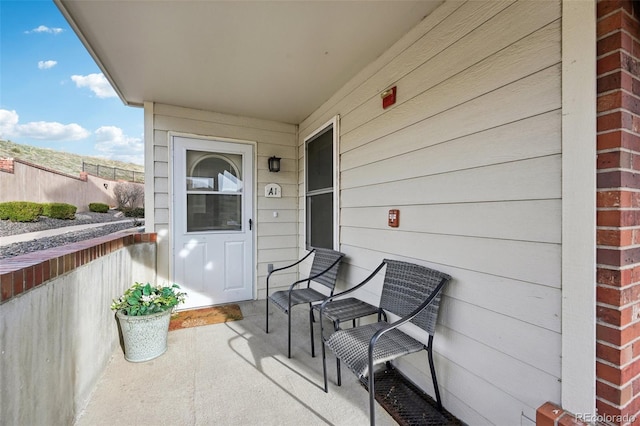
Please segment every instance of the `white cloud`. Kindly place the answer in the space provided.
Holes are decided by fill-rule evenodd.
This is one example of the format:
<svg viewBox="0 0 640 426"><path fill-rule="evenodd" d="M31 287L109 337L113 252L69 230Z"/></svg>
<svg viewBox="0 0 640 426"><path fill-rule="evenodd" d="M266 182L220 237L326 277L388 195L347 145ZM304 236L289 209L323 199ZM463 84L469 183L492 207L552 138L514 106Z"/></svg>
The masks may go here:
<svg viewBox="0 0 640 426"><path fill-rule="evenodd" d="M19 116L15 110L8 110L0 109L0 137L5 138L19 138L21 137L42 140L79 140L87 138L91 133L76 123L67 124L63 124L56 122L46 122L42 121L36 122L29 122L25 124L19 124Z"/></svg>
<svg viewBox="0 0 640 426"><path fill-rule="evenodd" d="M79 140L87 138L91 133L76 123L67 124L63 124L56 122L48 122L40 121L38 122L30 122L26 124L17 126L20 136L36 139L45 140Z"/></svg>
<svg viewBox="0 0 640 426"><path fill-rule="evenodd" d="M70 77L76 84L77 88L89 88L97 97L102 98L117 97L116 93L102 73L98 74L94 73L85 76L79 75L74 75Z"/></svg>
<svg viewBox="0 0 640 426"><path fill-rule="evenodd" d="M29 31L25 31L26 34L37 33L49 33L57 35L58 34L62 33L65 29L59 28L53 27L53 28L45 26L46 25L41 25Z"/></svg>
<svg viewBox="0 0 640 426"><path fill-rule="evenodd" d="M12 135L13 131L18 123L19 117L15 110L8 110L0 109L0 137L7 138Z"/></svg>
<svg viewBox="0 0 640 426"><path fill-rule="evenodd" d="M95 131L96 137L96 142L95 149L100 152L104 153L107 158L114 160L124 161L139 164L144 164L144 144L142 138L131 137L124 134L121 128L113 126L102 126Z"/></svg>
<svg viewBox="0 0 640 426"><path fill-rule="evenodd" d="M46 61L39 61L38 64L38 68L41 69L48 69L54 67L56 64L57 66L57 61L52 60L48 60Z"/></svg>
<svg viewBox="0 0 640 426"><path fill-rule="evenodd" d="M14 139L25 138L55 141L74 141L88 138L92 134L77 123L67 124L63 124L56 122L46 122L42 121L19 124L19 116L15 110L0 109L0 139ZM144 165L144 145L142 137L133 137L125 135L121 128L113 126L102 126L95 131L95 148L105 158Z"/></svg>

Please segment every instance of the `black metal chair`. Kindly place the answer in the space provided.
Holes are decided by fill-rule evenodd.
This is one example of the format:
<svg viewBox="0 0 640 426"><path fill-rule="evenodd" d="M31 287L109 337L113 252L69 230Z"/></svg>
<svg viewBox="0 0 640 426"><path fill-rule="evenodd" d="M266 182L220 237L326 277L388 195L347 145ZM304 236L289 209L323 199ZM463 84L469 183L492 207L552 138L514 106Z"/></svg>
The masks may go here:
<svg viewBox="0 0 640 426"><path fill-rule="evenodd" d="M327 298L320 306L321 334L325 308L336 298L360 288L368 282L386 266L383 286L378 314L378 322L347 329L339 330L331 334L328 339L323 338L323 368L325 392L328 392L326 361L324 346L328 346L335 354L337 359L344 363L368 386L370 407L370 424L375 425L375 401L374 366L392 361L397 358L423 349L427 350L429 364L438 408L442 407L433 360L432 345L442 288L452 278L448 275L426 267L405 262L385 259L366 279L351 289ZM398 328L409 321L428 333L428 343L426 344L411 337ZM383 313L391 313L401 318L391 323L383 320Z"/></svg>
<svg viewBox="0 0 640 426"><path fill-rule="evenodd" d="M314 319L312 307L313 302L318 302L333 294L341 261L345 254L333 250L321 248L314 248L306 255L295 263L269 271L266 282L266 314L265 331L269 334L269 302L271 302L288 316L288 357L291 358L291 310L294 305L309 303L310 328L312 333ZM296 281L290 285L288 290L277 291L269 296L269 281L273 273L287 269L299 264L313 254L314 256L310 272L308 277ZM311 282L315 282L324 286L329 290L327 295L311 287ZM312 356L315 356L315 348L313 338L311 344ZM295 288L304 282L308 283L305 288Z"/></svg>
<svg viewBox="0 0 640 426"><path fill-rule="evenodd" d="M334 331L339 331L341 322L352 321L352 327L356 327L356 319L379 313L379 308L354 297L349 297L344 299L333 299L324 304L317 304L313 305L313 310L318 311L321 318L330 320L333 323ZM337 384L341 386L341 371L340 360L336 358L337 380ZM323 362L326 362L326 351L323 343L322 350ZM324 329L321 324L321 337L324 341ZM311 339L314 340L313 327L311 329ZM327 390L327 381L325 376L325 393ZM386 314L382 311L385 321L387 319ZM320 313L322 307L322 313Z"/></svg>

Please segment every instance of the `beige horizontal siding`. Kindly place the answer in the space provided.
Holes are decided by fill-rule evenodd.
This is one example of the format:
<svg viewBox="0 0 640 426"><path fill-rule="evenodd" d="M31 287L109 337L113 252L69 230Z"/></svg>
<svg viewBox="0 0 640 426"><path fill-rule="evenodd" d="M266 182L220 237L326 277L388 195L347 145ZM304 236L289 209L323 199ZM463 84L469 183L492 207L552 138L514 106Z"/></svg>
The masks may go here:
<svg viewBox="0 0 640 426"><path fill-rule="evenodd" d="M490 238L560 244L560 227L559 218L561 206L559 200L535 200L463 203L439 203L403 206L400 218L403 230L407 232ZM388 211L387 206L362 206L341 209L341 227L362 228L372 230L390 230L385 222ZM539 228L529 226L536 221L542 222Z"/></svg>
<svg viewBox="0 0 640 426"><path fill-rule="evenodd" d="M436 362L444 405L468 424L519 424L535 417L535 409L547 400L560 400L561 324L561 52L560 1L447 1L301 123L298 141L298 247L304 247L304 138L337 114L340 118L340 249L348 256L340 277L340 288L350 287L364 278L385 258L402 259L441 269L454 277L445 292L435 340ZM425 390L432 392L426 358L417 354L400 363ZM386 110L381 107L380 92L394 84L397 88L397 103ZM357 295L376 304L383 280L377 279ZM387 211L392 208L400 208L400 228L387 227Z"/></svg>

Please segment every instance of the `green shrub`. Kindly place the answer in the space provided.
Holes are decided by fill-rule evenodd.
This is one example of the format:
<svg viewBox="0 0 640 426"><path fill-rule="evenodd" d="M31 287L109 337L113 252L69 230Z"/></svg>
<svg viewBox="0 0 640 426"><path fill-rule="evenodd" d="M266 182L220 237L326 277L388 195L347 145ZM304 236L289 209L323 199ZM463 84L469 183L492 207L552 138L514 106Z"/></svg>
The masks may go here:
<svg viewBox="0 0 640 426"><path fill-rule="evenodd" d="M0 203L0 219L8 219L14 222L30 222L37 221L38 217L42 214L43 208L41 204L33 202L21 201L17 201L11 202Z"/></svg>
<svg viewBox="0 0 640 426"><path fill-rule="evenodd" d="M9 212L10 210L7 202L3 202L5 203L0 203L0 220L8 220L10 215Z"/></svg>
<svg viewBox="0 0 640 426"><path fill-rule="evenodd" d="M143 207L136 207L138 208L126 209L122 209L120 210L124 213L125 217L130 217L139 218L144 217L145 212Z"/></svg>
<svg viewBox="0 0 640 426"><path fill-rule="evenodd" d="M90 203L89 205L89 209L91 212L106 213L108 212L109 208L110 207L106 204L102 203Z"/></svg>
<svg viewBox="0 0 640 426"><path fill-rule="evenodd" d="M66 203L46 203L41 206L43 206L43 210L42 214L48 217L58 219L75 219L75 215L77 207Z"/></svg>

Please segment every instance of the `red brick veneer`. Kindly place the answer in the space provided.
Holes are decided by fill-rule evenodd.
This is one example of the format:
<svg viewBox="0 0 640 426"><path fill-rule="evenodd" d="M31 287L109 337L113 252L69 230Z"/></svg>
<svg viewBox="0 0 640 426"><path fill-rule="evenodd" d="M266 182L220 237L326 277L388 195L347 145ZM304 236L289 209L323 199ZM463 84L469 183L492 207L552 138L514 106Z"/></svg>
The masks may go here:
<svg viewBox="0 0 640 426"><path fill-rule="evenodd" d="M597 133L597 245L596 404L598 415L606 417L608 424L630 424L635 417L640 417L640 287L640 22L632 0L599 0L597 4Z"/></svg>
<svg viewBox="0 0 640 426"><path fill-rule="evenodd" d="M0 260L0 304L5 302L43 284L56 277L69 272L100 257L116 251L124 247L140 243L156 242L157 234L153 233L136 233L132 234L113 234L80 242Z"/></svg>
<svg viewBox="0 0 640 426"><path fill-rule="evenodd" d="M14 159L10 158L0 158L0 171L10 173L14 173L14 168L15 170L14 163Z"/></svg>
<svg viewBox="0 0 640 426"><path fill-rule="evenodd" d="M567 412L557 405L548 402L536 410L536 426L586 426L588 424L578 419L572 414Z"/></svg>

